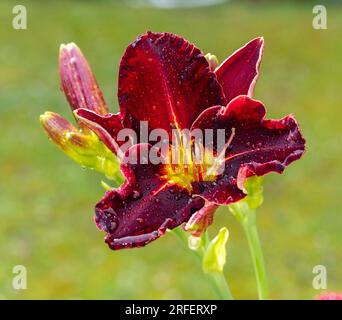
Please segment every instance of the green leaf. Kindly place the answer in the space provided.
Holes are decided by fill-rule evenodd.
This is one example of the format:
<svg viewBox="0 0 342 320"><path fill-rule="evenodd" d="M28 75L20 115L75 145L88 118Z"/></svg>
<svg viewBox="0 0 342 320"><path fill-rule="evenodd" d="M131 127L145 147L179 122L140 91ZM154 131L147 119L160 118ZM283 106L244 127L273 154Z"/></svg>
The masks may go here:
<svg viewBox="0 0 342 320"><path fill-rule="evenodd" d="M229 232L227 228L223 227L219 231L217 235L209 244L204 254L203 261L203 270L205 273L209 273L222 272L226 261L226 244L229 236Z"/></svg>

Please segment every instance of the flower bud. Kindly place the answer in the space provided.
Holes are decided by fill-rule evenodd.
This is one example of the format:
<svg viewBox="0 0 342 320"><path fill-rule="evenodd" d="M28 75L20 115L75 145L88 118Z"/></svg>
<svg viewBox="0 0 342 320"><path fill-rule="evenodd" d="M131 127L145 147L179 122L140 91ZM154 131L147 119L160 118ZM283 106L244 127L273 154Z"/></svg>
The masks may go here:
<svg viewBox="0 0 342 320"><path fill-rule="evenodd" d="M193 236L189 236L188 241L188 245L189 249L196 251L197 250L202 246L202 238L200 237Z"/></svg>
<svg viewBox="0 0 342 320"><path fill-rule="evenodd" d="M219 231L217 235L209 244L207 248L203 258L203 262L202 266L205 273L209 273L222 272L226 261L226 244L229 236L229 232L227 228L223 227Z"/></svg>
<svg viewBox="0 0 342 320"><path fill-rule="evenodd" d="M104 100L103 95L100 89L88 63L81 51L73 42L65 45L63 43L60 48L59 63L59 69L61 85L61 88L64 92L72 110L83 108L91 110L99 114L105 114L109 113L108 108Z"/></svg>
<svg viewBox="0 0 342 320"><path fill-rule="evenodd" d="M213 71L219 66L219 62L216 56L211 54L212 53L209 53L205 55L205 57L207 60L209 64L210 70Z"/></svg>
<svg viewBox="0 0 342 320"><path fill-rule="evenodd" d="M75 127L68 121L58 114L51 112L47 112L40 116L40 121L45 131L51 140L65 152L70 157L76 162L85 167L93 169L99 172L103 172L108 179L117 179L120 177L119 164L116 157L99 139L94 133L89 130L84 131Z"/></svg>

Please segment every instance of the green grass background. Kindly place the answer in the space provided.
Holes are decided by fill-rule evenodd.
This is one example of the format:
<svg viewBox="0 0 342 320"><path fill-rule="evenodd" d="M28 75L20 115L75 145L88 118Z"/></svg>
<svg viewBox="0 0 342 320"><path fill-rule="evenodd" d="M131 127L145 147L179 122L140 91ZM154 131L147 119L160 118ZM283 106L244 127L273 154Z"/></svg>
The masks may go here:
<svg viewBox="0 0 342 320"><path fill-rule="evenodd" d="M18 31L12 29L12 9L17 1L1 1L0 8L0 280L0 299L65 298L139 299L190 298L215 298L212 288L189 252L173 236L168 235L144 248L134 250L110 251L103 242L103 234L97 230L92 220L94 204L100 199L104 192L100 185L100 175L80 168L49 142L39 124L38 116L46 110L58 112L71 119L67 103L59 89L58 68L58 49L60 44L73 41L80 46L90 62L112 111L117 110L117 78L118 64L126 46L138 35L148 30L173 32L182 35L206 52L215 53L221 60L255 36L264 35L266 43L265 54L254 98L263 100L268 108L268 117L281 117L289 113L295 114L307 139L307 151L303 159L289 167L284 175L270 174L265 180L265 203L258 211L258 221L269 277L271 295L272 299L312 299L319 291L312 288L312 270L315 265L324 265L328 270L328 290L342 290L341 146L342 74L342 8L336 3L327 3L328 17L328 30L316 30L312 28L312 2L260 2L233 1L224 5L207 8L164 10L148 8L133 8L120 1L23 1L19 3L26 5L28 12L28 30ZM246 241L239 226L227 210L223 208L217 213L215 223L210 230L213 235L220 226L226 225L230 229L226 274L236 298L256 298L255 282ZM12 267L19 264L28 267L28 290L17 291L12 289Z"/></svg>

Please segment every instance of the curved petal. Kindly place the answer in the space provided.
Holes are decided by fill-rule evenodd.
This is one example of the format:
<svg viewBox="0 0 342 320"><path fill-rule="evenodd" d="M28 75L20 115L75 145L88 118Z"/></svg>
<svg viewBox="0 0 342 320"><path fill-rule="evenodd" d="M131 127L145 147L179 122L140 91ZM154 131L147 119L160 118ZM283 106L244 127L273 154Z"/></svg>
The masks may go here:
<svg viewBox="0 0 342 320"><path fill-rule="evenodd" d="M121 156L119 148L120 144L117 140L117 136L120 130L123 129L120 114L112 114L100 115L90 110L80 108L74 111L74 113L79 123L81 123L92 131L96 133L99 138L109 149L120 157Z"/></svg>
<svg viewBox="0 0 342 320"><path fill-rule="evenodd" d="M118 92L119 104L125 127L131 127L139 131L139 121L147 121L150 128L162 128L170 132L172 128L190 128L193 122L204 109L218 104L225 105L225 100L221 87L218 83L215 74L210 70L208 62L200 50L182 38L168 33L156 33L148 32L129 45L120 63Z"/></svg>
<svg viewBox="0 0 342 320"><path fill-rule="evenodd" d="M224 91L227 100L230 101L238 95L247 95L252 97L255 85L259 75L259 70L264 48L264 39L260 37L252 40L244 46L236 51L221 64L215 71L216 76Z"/></svg>
<svg viewBox="0 0 342 320"><path fill-rule="evenodd" d="M132 161L122 165L122 171L126 178L126 182L117 190L112 190L106 193L105 197L96 205L95 212L95 221L99 229L104 230L107 234L105 240L111 249L117 249L137 247L141 247L158 238L165 233L166 228L171 229L188 220L192 214L201 208L204 204L204 200L200 198L192 198L190 194L184 189L176 185L171 185L164 177L164 165L140 164L131 164ZM145 144L140 144L132 147L126 152L126 160L135 158L140 159L140 156L149 151L152 146Z"/></svg>
<svg viewBox="0 0 342 320"><path fill-rule="evenodd" d="M245 96L238 96L225 107L213 107L203 112L193 125L193 129L197 128L204 129L225 129L226 141L231 138L230 146L225 149L222 163L223 169L215 181L193 183L194 194L202 195L206 200L219 204L228 204L242 199L245 195L243 186L246 178L253 175L260 176L272 172L282 173L285 167L302 156L305 148L305 141L302 136L295 118L291 115L279 120L264 120L266 110L262 103ZM214 150L219 154L218 150Z"/></svg>
<svg viewBox="0 0 342 320"><path fill-rule="evenodd" d="M93 111L99 114L105 114L109 112L101 91L86 59L79 48L74 43L70 43L66 45L62 44L60 48L59 63L59 68L61 87L73 111L74 110L80 108L85 108Z"/></svg>

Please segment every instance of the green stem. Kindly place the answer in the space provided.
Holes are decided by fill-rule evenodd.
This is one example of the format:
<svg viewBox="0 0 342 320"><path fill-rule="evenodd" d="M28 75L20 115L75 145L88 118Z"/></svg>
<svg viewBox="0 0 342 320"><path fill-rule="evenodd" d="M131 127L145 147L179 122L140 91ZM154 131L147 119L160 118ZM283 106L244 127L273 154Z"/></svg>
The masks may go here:
<svg viewBox="0 0 342 320"><path fill-rule="evenodd" d="M233 297L226 279L223 273L219 272L220 273L212 273L208 274L210 277L215 290L218 297L222 300L233 300Z"/></svg>
<svg viewBox="0 0 342 320"><path fill-rule="evenodd" d="M258 234L256 223L256 215L255 210L250 210L240 221L242 225L247 238L251 255L253 262L256 279L259 299L262 300L268 300L268 286L267 281L266 270L261 245Z"/></svg>
<svg viewBox="0 0 342 320"><path fill-rule="evenodd" d="M217 295L219 299L226 300L233 300L233 298L227 281L222 271L215 273L209 273L208 275L213 288ZM206 233L202 236L203 246L200 250L190 250L194 255L197 261L202 268L202 262L204 253L210 241L207 231ZM172 233L176 235L178 239L182 242L185 247L189 249L188 244L188 234L179 228L173 229Z"/></svg>

